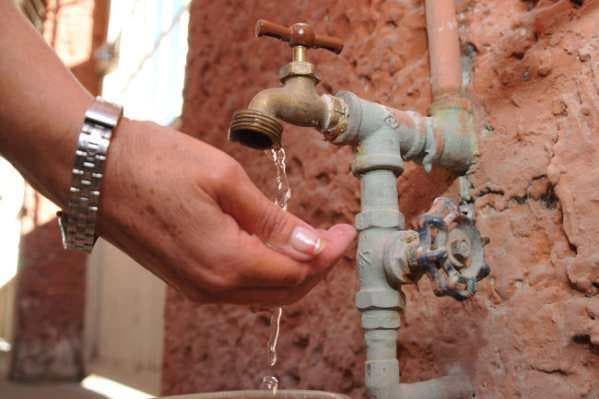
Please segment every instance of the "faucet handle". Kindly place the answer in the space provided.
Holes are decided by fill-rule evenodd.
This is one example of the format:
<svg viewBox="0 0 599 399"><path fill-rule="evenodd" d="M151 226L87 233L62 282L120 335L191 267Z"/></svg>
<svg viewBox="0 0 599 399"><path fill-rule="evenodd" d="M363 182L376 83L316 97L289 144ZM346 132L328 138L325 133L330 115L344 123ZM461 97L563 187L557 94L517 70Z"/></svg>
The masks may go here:
<svg viewBox="0 0 599 399"><path fill-rule="evenodd" d="M433 290L437 296L450 296L458 300L464 300L475 294L478 282L489 275L491 269L485 261L484 250L485 241L481 236L473 221L459 212L455 204L449 199L441 197L435 200L431 209L422 216L421 226L419 230L420 242L416 254L416 261L421 271L429 275L435 286ZM436 233L433 239L433 229Z"/></svg>
<svg viewBox="0 0 599 399"><path fill-rule="evenodd" d="M341 39L326 35L317 35L309 24L305 23L296 23L288 27L281 25L263 19L259 19L256 25L256 33L257 37L266 36L272 37L289 43L291 47L300 46L313 49L322 48L333 52L337 54L341 53L344 45Z"/></svg>

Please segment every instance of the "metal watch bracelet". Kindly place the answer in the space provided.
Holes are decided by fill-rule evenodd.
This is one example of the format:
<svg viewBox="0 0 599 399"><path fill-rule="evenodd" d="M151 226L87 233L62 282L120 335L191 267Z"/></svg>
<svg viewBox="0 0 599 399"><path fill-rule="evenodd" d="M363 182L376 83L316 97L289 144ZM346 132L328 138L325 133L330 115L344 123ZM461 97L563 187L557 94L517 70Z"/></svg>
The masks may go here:
<svg viewBox="0 0 599 399"><path fill-rule="evenodd" d="M105 101L97 97L94 102L86 112L84 121L80 130L72 173L72 178L69 192L67 208L58 213L59 224L65 249L91 252L96 240L96 223L101 197L101 188L109 146L113 130L117 125L122 115L122 107Z"/></svg>

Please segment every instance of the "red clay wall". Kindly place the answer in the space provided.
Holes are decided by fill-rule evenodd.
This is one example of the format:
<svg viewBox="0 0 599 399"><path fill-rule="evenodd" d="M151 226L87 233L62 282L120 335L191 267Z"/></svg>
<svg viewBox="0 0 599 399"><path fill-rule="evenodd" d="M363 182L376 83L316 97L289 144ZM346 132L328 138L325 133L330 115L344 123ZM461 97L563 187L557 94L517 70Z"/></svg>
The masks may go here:
<svg viewBox="0 0 599 399"><path fill-rule="evenodd" d="M459 2L462 41L476 47L472 93L479 107L482 158L474 177L478 226L490 240L486 254L494 274L483 282L476 297L465 303L434 297L427 282L406 289L408 304L403 320L398 349L403 381L411 382L441 375L454 365L462 366L472 376L480 398L590 398L599 396L599 256L594 253L599 243L599 156L599 62L599 1L568 1L475 0ZM252 31L258 17L286 24L304 20L316 25L317 30L344 38L347 46L340 57L321 51L311 52L323 78L322 91L349 89L364 97L399 108L426 112L431 100L424 12L422 0L382 1L349 0L309 2L301 0L225 1L195 0L191 11L190 46L183 130L228 151L241 161L260 188L272 193L273 169L267 155L224 142L231 113L245 106L257 91L277 84L277 69L290 59L288 47L270 39L254 39ZM166 340L162 390L168 394L257 387L266 363L267 318L240 306L202 306L191 303L170 290L166 310ZM278 372L283 388L313 388L347 393L355 398L362 397L364 348L358 313L352 304L356 286L353 249L329 276L300 303L286 308L282 326ZM329 145L314 131L288 127L285 136L293 195L289 210L319 227L352 220L359 207L359 185L349 171L352 150ZM440 170L428 175L410 166L398 182L401 207L408 221L427 209L435 196L455 193L455 182Z"/></svg>

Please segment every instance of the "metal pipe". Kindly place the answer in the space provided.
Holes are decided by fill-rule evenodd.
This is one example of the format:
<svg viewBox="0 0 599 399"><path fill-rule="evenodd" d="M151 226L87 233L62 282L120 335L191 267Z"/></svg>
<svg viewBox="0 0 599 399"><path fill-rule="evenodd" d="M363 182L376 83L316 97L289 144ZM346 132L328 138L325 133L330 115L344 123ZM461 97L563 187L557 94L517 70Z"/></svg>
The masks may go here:
<svg viewBox="0 0 599 399"><path fill-rule="evenodd" d="M307 62L307 51L306 47L297 45L299 46L297 46L293 47L292 52L293 50L293 62Z"/></svg>
<svg viewBox="0 0 599 399"><path fill-rule="evenodd" d="M426 0L426 12L428 43L433 97L435 100L442 96L456 94L460 93L462 86L461 55L457 20L454 0Z"/></svg>
<svg viewBox="0 0 599 399"><path fill-rule="evenodd" d="M316 83L311 77L297 76L286 80L283 87L267 89L260 92L253 98L248 106L248 109L262 112L295 125L300 126L319 128L327 121L329 111L325 101L316 91Z"/></svg>
<svg viewBox="0 0 599 399"><path fill-rule="evenodd" d="M399 388L394 395L394 399L409 399L413 398L434 399L446 399L450 398L463 399L469 399L475 397L472 385L469 379L462 371L455 373L450 373L446 376L431 380L422 382L407 384L400 384Z"/></svg>
<svg viewBox="0 0 599 399"><path fill-rule="evenodd" d="M264 89L256 94L246 109L235 113L232 120L229 133L229 139L257 149L265 149L280 146L283 127L280 121L284 121L299 126L316 128L325 135L336 136L336 129L343 125L343 111L339 109L344 105L333 96L327 94L319 95L316 89L318 80L314 74L312 64L295 61L283 68L282 77L283 87ZM305 48L298 46L294 50L294 56L305 57Z"/></svg>
<svg viewBox="0 0 599 399"><path fill-rule="evenodd" d="M393 154L381 148L378 152L387 152L389 156L401 156L402 160L422 160L425 153L432 149L427 149L427 138L431 125L430 118L413 111L402 111L363 99L348 91L340 91L335 96L345 103L349 114L348 124L343 133L339 135L332 142L339 145L348 144L358 144L365 145L371 132L384 128L392 130L399 140L399 151ZM397 163L402 164L401 159Z"/></svg>
<svg viewBox="0 0 599 399"><path fill-rule="evenodd" d="M399 211L396 179L401 170L400 165L396 165L397 172L389 170L392 166L390 162L378 162L386 159L386 150L391 154L399 149L399 139L392 130L383 128L378 130L360 144L361 159L354 162L354 173L360 175L362 191L362 211L356 218L356 225L359 231L358 258L357 262L360 288L356 295L356 305L362 313L362 324L367 351L367 359L365 365L365 384L372 398L384 398L399 385L400 374L396 351L396 344L400 323L401 298L399 292L389 284L384 268L384 244L390 233L404 228L403 217Z"/></svg>
<svg viewBox="0 0 599 399"><path fill-rule="evenodd" d="M464 95L462 77L461 53L457 20L454 0L426 0L426 15L433 103L430 110L433 124L431 139L436 141L436 153L428 155L431 160L448 169L460 175L465 174L476 160L478 151L472 107L469 99Z"/></svg>
<svg viewBox="0 0 599 399"><path fill-rule="evenodd" d="M465 385L450 378L435 379L416 384L400 384L400 374L396 351L396 344L400 327L400 311L404 305L402 296L398 288L387 276L384 265L385 245L405 228L404 218L399 209L397 178L403 171L403 159L424 160L425 154L438 152L434 146L436 141L430 138L432 124L430 119L413 112L399 111L362 99L350 92L339 92L336 96L346 104L348 112L348 124L343 133L332 141L337 144L352 144L356 149L356 157L352 166L353 173L361 179L361 211L356 217L356 227L359 233L357 265L360 287L356 295L356 305L362 314L362 324L366 344L365 383L370 397L376 399L412 398L433 399L449 399L460 398Z"/></svg>

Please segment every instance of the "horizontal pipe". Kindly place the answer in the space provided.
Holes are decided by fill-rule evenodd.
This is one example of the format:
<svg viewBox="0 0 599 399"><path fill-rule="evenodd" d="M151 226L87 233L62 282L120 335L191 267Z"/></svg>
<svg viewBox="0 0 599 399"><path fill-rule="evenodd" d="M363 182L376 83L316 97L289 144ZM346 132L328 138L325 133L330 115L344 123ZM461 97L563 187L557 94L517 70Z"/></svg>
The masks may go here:
<svg viewBox="0 0 599 399"><path fill-rule="evenodd" d="M409 384L400 384L392 398L397 399L410 399L414 398L423 399L470 399L475 397L475 392L469 379L464 373L450 374L449 375L427 381Z"/></svg>

